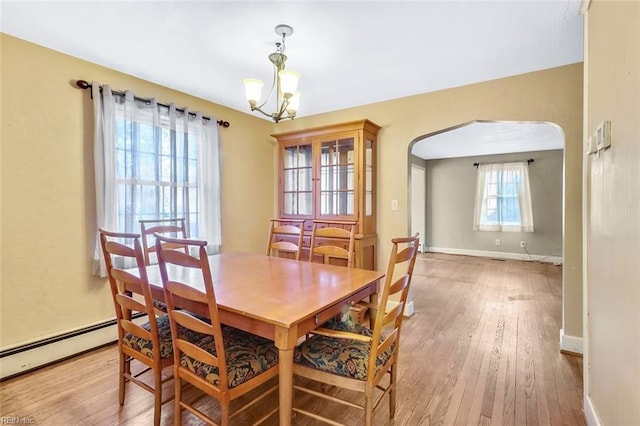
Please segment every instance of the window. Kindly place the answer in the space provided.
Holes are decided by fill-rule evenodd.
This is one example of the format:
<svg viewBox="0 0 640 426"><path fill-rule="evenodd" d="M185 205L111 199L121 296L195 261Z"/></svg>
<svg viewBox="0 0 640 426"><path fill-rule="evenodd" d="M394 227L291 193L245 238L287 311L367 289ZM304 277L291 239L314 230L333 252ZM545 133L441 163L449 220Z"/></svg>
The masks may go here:
<svg viewBox="0 0 640 426"><path fill-rule="evenodd" d="M197 154L198 139L195 133L171 131L168 127L155 128L151 125L133 122L120 118L116 118L116 173L118 229L127 232L139 232L139 219L186 218L187 236L199 236L198 222L199 216L197 185Z"/></svg>
<svg viewBox="0 0 640 426"><path fill-rule="evenodd" d="M476 192L476 197L473 230L485 231L500 231L533 232L533 221L528 171L528 165L525 161L515 163L500 163L479 165Z"/></svg>
<svg viewBox="0 0 640 426"><path fill-rule="evenodd" d="M187 236L208 241L208 253L219 253L221 242L221 214L219 148L217 121L213 118L205 120L201 114L177 110L173 104L168 106L159 105L152 99L139 99L130 92L114 92L106 85L102 88L94 81L92 89L95 122L94 155L96 190L97 227L115 231L140 233L139 219L186 218ZM98 238L96 238L93 274L104 276L106 272Z"/></svg>

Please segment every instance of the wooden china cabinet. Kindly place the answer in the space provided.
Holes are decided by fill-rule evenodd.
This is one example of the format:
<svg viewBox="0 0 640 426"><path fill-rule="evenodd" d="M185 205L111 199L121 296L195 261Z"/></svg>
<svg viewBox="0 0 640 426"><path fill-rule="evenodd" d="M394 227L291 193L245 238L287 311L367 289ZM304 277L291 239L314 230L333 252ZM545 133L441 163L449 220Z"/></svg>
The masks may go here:
<svg viewBox="0 0 640 426"><path fill-rule="evenodd" d="M380 127L367 119L339 124L271 135L279 142L279 218L284 219L305 219L305 234L302 257L308 260L308 248L314 219L332 221L357 221L355 248L355 267L365 269L374 269L376 265L377 240L376 225L376 182L377 134Z"/></svg>

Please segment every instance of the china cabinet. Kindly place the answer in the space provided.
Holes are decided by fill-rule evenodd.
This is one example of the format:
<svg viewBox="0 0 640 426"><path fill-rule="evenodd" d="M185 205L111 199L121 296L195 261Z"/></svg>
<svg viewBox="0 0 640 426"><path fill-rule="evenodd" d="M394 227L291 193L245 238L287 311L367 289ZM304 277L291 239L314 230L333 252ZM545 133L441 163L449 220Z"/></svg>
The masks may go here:
<svg viewBox="0 0 640 426"><path fill-rule="evenodd" d="M279 142L279 219L303 219L306 234L303 245L306 249L303 253L303 257L308 255L309 238L313 220L334 221L357 221L355 252L355 267L365 269L374 269L376 265L376 170L377 134L380 127L367 119L340 124L271 135Z"/></svg>

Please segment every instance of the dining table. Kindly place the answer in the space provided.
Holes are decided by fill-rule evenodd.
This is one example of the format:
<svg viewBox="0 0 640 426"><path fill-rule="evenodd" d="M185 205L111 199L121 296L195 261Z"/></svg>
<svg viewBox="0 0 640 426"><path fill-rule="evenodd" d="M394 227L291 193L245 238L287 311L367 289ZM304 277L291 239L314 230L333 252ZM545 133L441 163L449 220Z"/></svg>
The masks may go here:
<svg viewBox="0 0 640 426"><path fill-rule="evenodd" d="M379 280L384 277L384 272L353 268L246 253L224 253L208 256L221 323L273 340L279 354L279 425L291 425L293 393L293 359L295 346L300 338L330 319L344 312L356 303L367 298L376 299ZM170 276L203 291L204 287L201 270L168 266ZM154 299L164 301L161 276L158 265L153 264L146 267L149 281ZM207 305L186 301L181 307L203 316L209 316ZM133 292L140 292L135 288L126 288Z"/></svg>

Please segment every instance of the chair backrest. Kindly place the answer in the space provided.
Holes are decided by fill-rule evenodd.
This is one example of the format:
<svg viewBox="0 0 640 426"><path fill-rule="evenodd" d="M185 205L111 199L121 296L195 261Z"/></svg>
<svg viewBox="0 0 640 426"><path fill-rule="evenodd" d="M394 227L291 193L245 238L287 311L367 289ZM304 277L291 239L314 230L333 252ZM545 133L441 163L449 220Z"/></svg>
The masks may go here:
<svg viewBox="0 0 640 426"><path fill-rule="evenodd" d="M268 238L267 251L267 256L286 257L294 258L299 261L303 242L304 230L304 220L287 220L271 219Z"/></svg>
<svg viewBox="0 0 640 426"><path fill-rule="evenodd" d="M100 241L103 253L117 319L119 342L124 338L125 333L129 333L135 336L152 342L153 359L160 359L160 348L156 317L151 291L148 280L140 239L140 234L111 232L103 229L99 229ZM133 312L147 313L150 326L149 331L131 321ZM133 298L131 294L123 290L125 284L136 289L136 293L144 295L142 300ZM137 275L126 270L132 261L138 269Z"/></svg>
<svg viewBox="0 0 640 426"><path fill-rule="evenodd" d="M167 219L161 219L141 220L139 221L141 228L142 242L144 253L145 264L148 265L151 263L150 253L156 253L156 245L153 236L155 233L163 235L183 239L187 238L185 222L185 218L171 218ZM165 248L176 249L182 249L187 250L185 246L175 245L170 245Z"/></svg>
<svg viewBox="0 0 640 426"><path fill-rule="evenodd" d="M316 262L321 257L322 263L329 264L340 264L349 267L354 267L354 255L355 233L357 222L329 221L314 220L310 245L309 262Z"/></svg>
<svg viewBox="0 0 640 426"><path fill-rule="evenodd" d="M368 367L368 380L374 379L376 372L376 361L378 357L393 346L394 350L392 358L397 358L400 333L404 310L407 300L415 262L418 251L419 237L417 236L392 239L392 247L385 275L384 284L378 302L378 307L375 319L372 338L372 348L370 352ZM391 296L398 303L386 313L386 307ZM382 372L387 371L382 368Z"/></svg>
<svg viewBox="0 0 640 426"><path fill-rule="evenodd" d="M218 368L220 381L216 387L222 394L229 389L229 382L221 326L210 268L206 250L207 242L201 240L179 239L156 234L156 247L168 311L174 345L174 363L179 369L181 356L186 355L196 360ZM185 310L180 309L180 299L208 305L210 323L204 321ZM214 337L216 356L197 346L187 338L195 332ZM200 291L183 280L185 268L199 270L198 276L204 286L205 292ZM178 245L186 246L188 250L184 252L167 248ZM195 257L189 253L191 247L198 253ZM178 326L183 328L182 332L178 333Z"/></svg>

